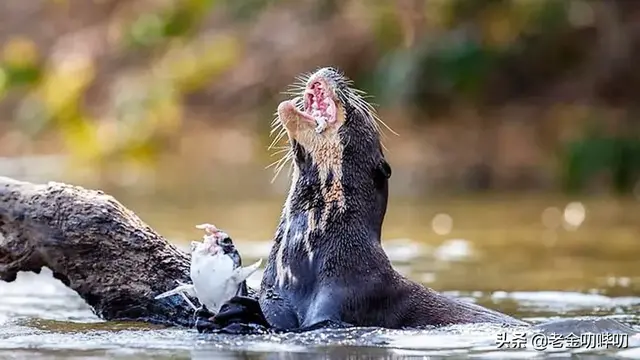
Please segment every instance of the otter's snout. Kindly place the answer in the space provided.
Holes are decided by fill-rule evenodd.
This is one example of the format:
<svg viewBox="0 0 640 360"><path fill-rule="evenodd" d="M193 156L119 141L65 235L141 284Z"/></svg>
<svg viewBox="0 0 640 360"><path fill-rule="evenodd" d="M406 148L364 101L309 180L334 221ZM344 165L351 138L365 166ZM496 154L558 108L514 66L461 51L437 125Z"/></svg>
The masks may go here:
<svg viewBox="0 0 640 360"><path fill-rule="evenodd" d="M333 126L335 128L339 118L339 103L336 97L335 81L331 77L327 75L327 70L321 69L310 77L307 81L303 92L300 96L293 99L281 102L278 107L278 117L280 121L292 136L299 135L299 131L314 129L316 133L321 134L328 128Z"/></svg>
<svg viewBox="0 0 640 360"><path fill-rule="evenodd" d="M292 100L287 100L280 103L277 110L279 119L287 129L292 130L300 127L300 122L303 125L311 126L315 125L315 119L308 114L301 111L296 105L301 98L296 98Z"/></svg>

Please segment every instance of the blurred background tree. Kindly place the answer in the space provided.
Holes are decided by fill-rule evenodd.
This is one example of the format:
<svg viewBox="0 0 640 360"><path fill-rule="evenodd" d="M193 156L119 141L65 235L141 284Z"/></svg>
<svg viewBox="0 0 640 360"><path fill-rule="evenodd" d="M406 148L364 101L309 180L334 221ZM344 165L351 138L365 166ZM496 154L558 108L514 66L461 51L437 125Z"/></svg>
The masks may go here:
<svg viewBox="0 0 640 360"><path fill-rule="evenodd" d="M0 63L0 155L5 156L0 173L27 175L47 170L50 178L73 179L102 186L144 190L188 184L236 186L238 179L257 191L265 190L270 176L246 177L272 161L267 151L269 124L278 101L296 75L327 65L340 66L378 105L382 117L400 136L389 135L385 138L396 179L395 186L410 195L438 191L510 191L514 190L632 192L640 177L640 157L636 97L640 90L640 74L634 68L640 57L640 3L632 1L538 0L242 0L32 0L23 2L5 1L0 4L0 40L3 54Z"/></svg>

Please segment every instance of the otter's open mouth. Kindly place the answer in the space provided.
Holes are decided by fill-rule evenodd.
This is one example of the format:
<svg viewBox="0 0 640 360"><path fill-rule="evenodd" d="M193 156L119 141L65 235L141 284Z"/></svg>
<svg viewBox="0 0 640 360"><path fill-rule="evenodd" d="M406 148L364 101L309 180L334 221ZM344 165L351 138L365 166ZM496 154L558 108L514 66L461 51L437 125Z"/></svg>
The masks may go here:
<svg viewBox="0 0 640 360"><path fill-rule="evenodd" d="M328 125L335 124L337 117L337 107L334 98L333 92L324 79L314 79L307 85L303 96L281 103L279 107L279 114L282 115L284 110L295 112L299 117L309 123L316 124L316 132L320 133L326 129Z"/></svg>
<svg viewBox="0 0 640 360"><path fill-rule="evenodd" d="M315 119L316 123L323 123L333 124L336 120L336 105L330 90L326 85L326 83L318 80L319 81L313 81L306 89L304 97L304 111L309 114Z"/></svg>

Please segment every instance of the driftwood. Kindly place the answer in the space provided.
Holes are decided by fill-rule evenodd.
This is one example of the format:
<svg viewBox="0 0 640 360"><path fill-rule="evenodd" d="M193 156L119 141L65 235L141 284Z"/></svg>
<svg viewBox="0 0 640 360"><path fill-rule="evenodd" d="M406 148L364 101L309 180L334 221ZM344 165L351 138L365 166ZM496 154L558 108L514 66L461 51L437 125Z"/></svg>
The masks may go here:
<svg viewBox="0 0 640 360"><path fill-rule="evenodd" d="M189 282L189 255L181 251L148 226L137 216L112 197L102 192L60 183L41 185L0 177L0 279L8 282L15 281L18 271L31 271L39 273L43 266L51 269L55 277L79 294L94 310L99 317L106 320L137 320L160 324L193 326L193 310L179 297L171 297L155 300L154 296L176 287L176 280Z"/></svg>

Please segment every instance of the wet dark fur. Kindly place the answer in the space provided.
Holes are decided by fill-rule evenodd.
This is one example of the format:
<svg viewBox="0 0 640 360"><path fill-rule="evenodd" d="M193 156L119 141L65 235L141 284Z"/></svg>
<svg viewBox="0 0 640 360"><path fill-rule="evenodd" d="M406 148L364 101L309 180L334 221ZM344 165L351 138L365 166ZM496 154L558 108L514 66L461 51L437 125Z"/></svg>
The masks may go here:
<svg viewBox="0 0 640 360"><path fill-rule="evenodd" d="M261 286L260 303L268 322L279 328L302 328L326 321L362 326L376 326L394 328L476 322L521 323L513 318L464 302L448 298L405 278L395 271L381 246L381 229L387 207L388 191L388 179L391 175L391 169L384 156L378 132L369 118L365 118L348 100L346 92L350 90L341 75L336 72L333 78L338 88L337 95L345 110L346 120L338 132L344 148L342 162L342 180L347 208L342 214L333 206L324 231L314 230L309 237L315 257L310 261L303 244L295 239L297 233L305 233L307 229L307 211L314 209L319 224L321 211L324 206L318 169L307 150L296 141L292 140L295 156L295 164L300 172L291 203L291 228L283 262L297 279L297 283L288 279L281 287L277 283L276 255L284 238L285 218L281 218Z"/></svg>

